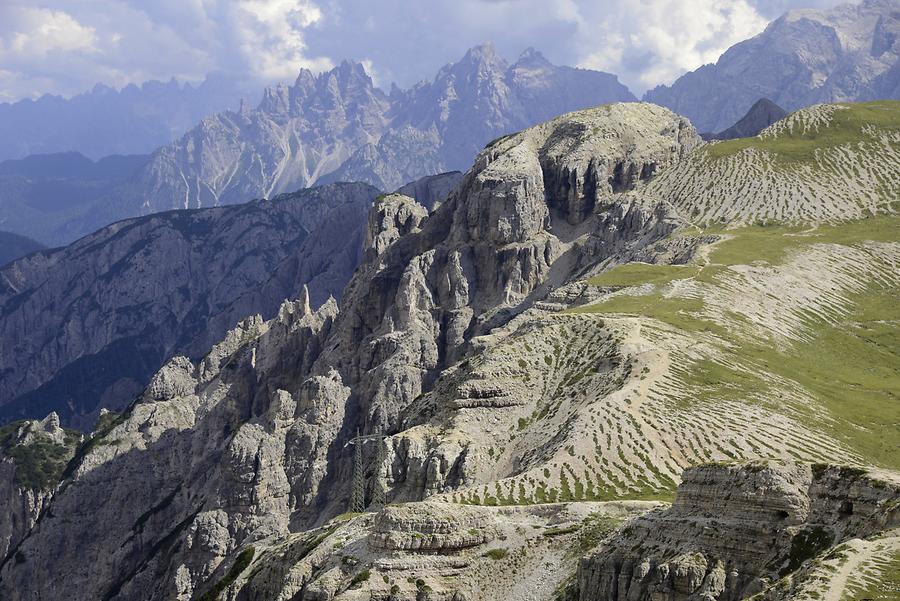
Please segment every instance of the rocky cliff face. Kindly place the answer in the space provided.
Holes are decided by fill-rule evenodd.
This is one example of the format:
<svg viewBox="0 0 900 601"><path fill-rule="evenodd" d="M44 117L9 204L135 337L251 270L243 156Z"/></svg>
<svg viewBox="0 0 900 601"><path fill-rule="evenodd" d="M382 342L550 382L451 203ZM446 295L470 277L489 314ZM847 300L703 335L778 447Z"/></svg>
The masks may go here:
<svg viewBox="0 0 900 601"><path fill-rule="evenodd" d="M768 98L789 112L815 103L891 99L900 99L900 14L894 0L864 0L858 4L844 4L828 11L800 10L791 11L773 22L758 36L738 44L726 51L714 65L706 65L681 77L671 86L661 86L647 92L645 100L666 106L690 119L702 132L716 132L731 126L760 98Z"/></svg>
<svg viewBox="0 0 900 601"><path fill-rule="evenodd" d="M34 580L12 584L17 577L3 577L2 586L20 590L14 596L43 589L50 597L113 598L189 598L197 582L205 580L223 556L235 548L233 542L286 530L293 488L302 486L287 479L282 465L284 453L302 464L313 459L288 432L296 405L290 394L272 391L274 404L267 402L268 392L245 379L249 368L267 372L275 379L307 364L329 327L337 306L332 299L314 314L304 302L284 303L273 321L265 323L257 317L243 321L197 365L180 356L170 361L153 379L138 403L119 418L102 425L63 474L69 480L57 491L51 507L15 551L16 560L7 560L3 569L63 573L82 565L80 577L35 586ZM62 547L46 553L43 545L66 530L79 531L80 549L77 557ZM193 393L201 384L220 397L221 403ZM247 348L247 342L255 340L277 352ZM259 416L252 404L267 405ZM307 393L303 394L300 407L307 407ZM172 556L183 558L170 566ZM66 527L56 520L65 515ZM323 377L321 387L330 385Z"/></svg>
<svg viewBox="0 0 900 601"><path fill-rule="evenodd" d="M165 213L113 224L67 247L33 255L5 266L0 274L0 329L4 343L0 347L0 413L6 420L58 411L66 423L91 428L100 407L121 409L145 387L148 379L169 357L180 353L198 359L231 327L246 316L258 313L271 318L284 297L297 296L306 285L313 302L321 305L331 294L338 297L361 256L367 209L379 191L365 184L336 184L234 207Z"/></svg>
<svg viewBox="0 0 900 601"><path fill-rule="evenodd" d="M800 568L847 540L869 537L900 526L900 484L895 475L869 473L865 470L819 464L757 464L725 466L709 465L686 469L672 508L655 510L635 519L581 563L578 573L579 600L585 601L627 599L637 601L654 599L735 601L760 594L765 598L779 590L797 588L804 575Z"/></svg>

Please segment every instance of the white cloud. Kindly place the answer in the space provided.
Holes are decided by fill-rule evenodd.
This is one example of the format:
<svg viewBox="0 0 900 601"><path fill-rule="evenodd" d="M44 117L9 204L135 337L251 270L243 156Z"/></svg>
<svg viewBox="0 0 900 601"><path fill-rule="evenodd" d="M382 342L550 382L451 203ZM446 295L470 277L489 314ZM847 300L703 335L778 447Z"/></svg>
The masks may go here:
<svg viewBox="0 0 900 601"><path fill-rule="evenodd" d="M591 50L590 43L583 39L579 45L583 53L579 61L579 66L617 72L630 87L639 91L661 83L668 83L684 72L717 60L723 51L732 45L757 34L763 30L767 22L746 0L641 0L637 7L634 2L620 1L613 11L595 11L580 23L580 28L617 32L600 43L601 47Z"/></svg>
<svg viewBox="0 0 900 601"><path fill-rule="evenodd" d="M209 71L225 72L236 78L269 81L294 78L301 67L319 70L332 66L329 59L310 55L304 40L304 32L319 23L323 15L313 0L106 0L76 3L69 0L0 0L0 98L6 100L39 95L45 92L69 95L83 91L98 82L118 86L155 79L166 80L172 77L188 80L201 80Z"/></svg>
<svg viewBox="0 0 900 601"><path fill-rule="evenodd" d="M322 58L311 60L306 58L306 49L301 32L319 22L322 16L318 7L310 2L294 0L244 0L233 5L234 19L239 33L242 51L249 61L254 72L265 79L282 79L295 77L301 66L318 70L331 66L331 61Z"/></svg>
<svg viewBox="0 0 900 601"><path fill-rule="evenodd" d="M95 51L96 36L94 28L82 25L67 12L40 8L12 6L2 12L5 19L11 18L19 23L18 30L11 33L7 39L3 40L4 56L19 55L46 57L51 51Z"/></svg>

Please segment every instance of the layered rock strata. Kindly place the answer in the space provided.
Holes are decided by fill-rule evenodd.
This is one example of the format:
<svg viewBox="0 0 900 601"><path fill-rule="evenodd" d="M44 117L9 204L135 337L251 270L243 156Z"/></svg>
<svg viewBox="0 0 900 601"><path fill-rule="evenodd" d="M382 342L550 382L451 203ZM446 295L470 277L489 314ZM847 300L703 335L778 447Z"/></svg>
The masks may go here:
<svg viewBox="0 0 900 601"><path fill-rule="evenodd" d="M895 476L880 476L861 469L820 464L753 463L738 465L703 465L685 470L673 507L654 511L632 521L614 538L581 562L578 574L579 599L583 601L627 599L637 601L654 599L736 601L762 592L843 541L866 537L900 526L900 483Z"/></svg>

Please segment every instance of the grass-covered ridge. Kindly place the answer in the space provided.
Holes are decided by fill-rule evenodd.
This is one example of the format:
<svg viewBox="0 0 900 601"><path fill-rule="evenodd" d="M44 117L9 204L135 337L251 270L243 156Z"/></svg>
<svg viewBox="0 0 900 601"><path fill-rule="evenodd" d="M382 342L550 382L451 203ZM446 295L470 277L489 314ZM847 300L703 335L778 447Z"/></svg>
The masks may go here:
<svg viewBox="0 0 900 601"><path fill-rule="evenodd" d="M726 402L754 402L776 411L790 411L825 435L841 443L866 462L895 469L900 468L900 301L900 270L900 217L885 216L851 222L813 227L770 226L731 230L694 267L625 265L601 277L607 281L630 280L643 269L649 276L597 304L574 308L571 312L636 316L658 320L682 336L702 342L705 352L683 353L672 363L671 378L682 394L669 395L682 409Z"/></svg>
<svg viewBox="0 0 900 601"><path fill-rule="evenodd" d="M815 162L817 154L827 149L856 144L863 140L872 139L879 135L900 135L900 101L881 100L862 103L845 103L830 105L831 109L815 118L816 112L808 109L792 114L755 137L730 140L713 143L705 148L706 155L714 159L732 155L750 148L770 153L782 162Z"/></svg>
<svg viewBox="0 0 900 601"><path fill-rule="evenodd" d="M647 185L646 193L670 203L681 215L699 225L727 224L731 226L761 223L814 223L848 221L879 214L900 212L900 101L879 102L817 105L801 109L769 127L756 137L710 143L700 147L684 160L664 171Z"/></svg>

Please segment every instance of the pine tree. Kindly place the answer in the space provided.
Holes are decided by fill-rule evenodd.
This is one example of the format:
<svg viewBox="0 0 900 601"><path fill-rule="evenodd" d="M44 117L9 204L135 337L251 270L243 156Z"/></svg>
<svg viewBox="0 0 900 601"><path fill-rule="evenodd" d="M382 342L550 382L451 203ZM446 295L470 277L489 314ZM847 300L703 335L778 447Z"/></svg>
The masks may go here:
<svg viewBox="0 0 900 601"><path fill-rule="evenodd" d="M358 433L354 443L354 455L349 512L362 513L365 508L365 487L363 470L361 440Z"/></svg>

